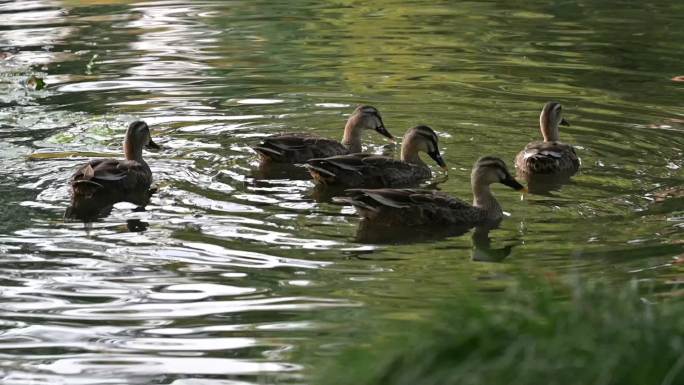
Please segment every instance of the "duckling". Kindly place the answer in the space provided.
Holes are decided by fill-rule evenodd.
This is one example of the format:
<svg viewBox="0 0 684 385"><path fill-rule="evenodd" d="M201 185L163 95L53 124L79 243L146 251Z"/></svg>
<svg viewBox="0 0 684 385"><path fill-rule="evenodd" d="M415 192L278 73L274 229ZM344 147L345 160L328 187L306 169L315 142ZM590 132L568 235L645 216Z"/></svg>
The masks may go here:
<svg viewBox="0 0 684 385"><path fill-rule="evenodd" d="M419 152L426 152L443 169L447 172L447 167L439 151L437 134L429 127L422 125L410 128L404 136L401 151L401 160L396 160L390 157L359 153L309 160L306 165L316 184L329 185L339 185L349 187L363 186L368 187L406 187L418 184L432 177L430 169L419 157Z"/></svg>
<svg viewBox="0 0 684 385"><path fill-rule="evenodd" d="M387 138L395 140L385 127L379 111L374 107L367 105L362 105L357 107L346 123L343 137L341 142L305 133L293 133L269 136L260 144L253 148L260 156L262 163L274 162L279 163L303 163L310 159L361 152L361 137L364 129L373 129Z"/></svg>
<svg viewBox="0 0 684 385"><path fill-rule="evenodd" d="M92 219L100 215L117 202L129 202L144 207L149 201L150 196L155 192L150 189L152 181L152 172L143 158L143 147L159 149L159 147L151 138L149 127L144 121L137 121L130 124L127 130L123 145L125 160L109 159L95 159L78 168L71 178L71 204L64 216L85 219Z"/></svg>
<svg viewBox="0 0 684 385"><path fill-rule="evenodd" d="M515 163L519 176L561 174L572 175L578 171L580 164L579 159L572 146L559 141L559 125L569 126L569 124L562 116L562 107L560 103L552 101L545 104L540 115L540 128L544 140L532 142L526 145L524 149L516 156Z"/></svg>
<svg viewBox="0 0 684 385"><path fill-rule="evenodd" d="M411 227L415 228L435 226L442 228L448 226L452 228L469 228L483 225L496 226L503 217L503 211L489 188L491 184L498 182L519 191L526 191L525 187L515 180L508 171L506 165L500 158L485 156L476 161L471 174L471 184L474 197L472 205L441 192L431 190L409 189L353 189L347 190L351 195L347 197L339 197L334 200L353 205L364 221L386 227Z"/></svg>

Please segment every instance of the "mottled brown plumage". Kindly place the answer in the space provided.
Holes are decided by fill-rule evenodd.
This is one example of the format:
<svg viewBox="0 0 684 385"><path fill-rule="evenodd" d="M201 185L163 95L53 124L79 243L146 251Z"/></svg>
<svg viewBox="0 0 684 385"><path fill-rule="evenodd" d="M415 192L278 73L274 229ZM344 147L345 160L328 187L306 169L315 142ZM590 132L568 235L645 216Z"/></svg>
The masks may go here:
<svg viewBox="0 0 684 385"><path fill-rule="evenodd" d="M352 187L407 187L414 186L430 178L432 173L429 168L419 157L419 152L426 152L446 171L446 165L439 152L437 134L428 126L417 126L408 130L404 137L402 147L401 160L397 160L390 157L359 153L309 160L307 166L314 180L318 184Z"/></svg>
<svg viewBox="0 0 684 385"><path fill-rule="evenodd" d="M540 127L544 140L532 142L526 145L524 149L516 156L515 163L518 175L525 177L529 176L557 174L571 175L577 172L580 165L580 161L572 146L559 141L559 125L570 125L562 116L562 106L556 102L549 102L545 104L540 115Z"/></svg>
<svg viewBox="0 0 684 385"><path fill-rule="evenodd" d="M292 133L270 136L253 149L260 155L262 162L291 163L303 163L310 159L361 152L361 137L364 129L372 129L393 140L392 135L388 132L377 109L371 106L358 106L348 120L344 130L344 135L341 142L305 133Z"/></svg>
<svg viewBox="0 0 684 385"><path fill-rule="evenodd" d="M151 139L149 128L144 121L132 122L127 131L124 143L125 160L110 159L95 159L80 167L73 175L70 182L71 188L71 203L65 216L82 219L94 219L116 202L129 202L139 206L145 206L149 201L150 196L153 192L150 188L152 181L152 173L149 167L142 157L143 147L159 148Z"/></svg>
<svg viewBox="0 0 684 385"><path fill-rule="evenodd" d="M423 227L436 226L471 227L479 225L498 223L502 218L503 213L498 203L492 194L489 187L491 183L499 182L517 190L525 189L511 176L502 160L494 157L483 157L475 164L471 176L471 183L474 196L474 200L472 205L444 193L430 190L408 189L355 189L347 190L350 196L336 198L335 200L353 205L364 220L374 224L389 227L395 226L402 227L410 227L419 226Z"/></svg>

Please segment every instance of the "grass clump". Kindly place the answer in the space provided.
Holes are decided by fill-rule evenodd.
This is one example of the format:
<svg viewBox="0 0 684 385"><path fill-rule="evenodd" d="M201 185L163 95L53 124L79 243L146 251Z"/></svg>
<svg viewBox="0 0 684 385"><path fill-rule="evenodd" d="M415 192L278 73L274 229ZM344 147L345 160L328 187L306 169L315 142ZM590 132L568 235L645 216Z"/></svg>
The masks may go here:
<svg viewBox="0 0 684 385"><path fill-rule="evenodd" d="M368 341L360 341L356 347L345 352L331 365L325 365L315 380L321 384L390 385L541 385L673 385L684 384L684 303L675 300L653 303L646 301L633 284L617 288L607 284L592 284L551 286L544 282L528 283L496 295L480 293L474 290L436 307L430 316L418 322L383 321L386 325L377 325L378 335Z"/></svg>

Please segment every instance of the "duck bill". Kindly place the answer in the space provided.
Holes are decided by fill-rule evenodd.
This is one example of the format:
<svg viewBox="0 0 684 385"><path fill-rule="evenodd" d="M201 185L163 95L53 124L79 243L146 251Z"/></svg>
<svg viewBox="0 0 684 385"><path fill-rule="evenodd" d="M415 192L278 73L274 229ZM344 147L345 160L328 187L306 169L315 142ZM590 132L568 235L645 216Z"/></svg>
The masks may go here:
<svg viewBox="0 0 684 385"><path fill-rule="evenodd" d="M392 135L386 128L383 121L382 120L379 115L377 117L379 121L380 125L375 128L376 131L382 135L392 140L396 140L395 139Z"/></svg>
<svg viewBox="0 0 684 385"><path fill-rule="evenodd" d="M507 178L501 181L501 183L517 191L520 191L524 193L527 192L527 188L521 184L511 176L508 176Z"/></svg>
<svg viewBox="0 0 684 385"><path fill-rule="evenodd" d="M390 139L395 140L395 139L390 132L386 129L384 125L381 125L377 127L376 126L375 130L382 135Z"/></svg>
<svg viewBox="0 0 684 385"><path fill-rule="evenodd" d="M440 153L438 151L428 153L428 154L444 171L448 171L448 168Z"/></svg>
<svg viewBox="0 0 684 385"><path fill-rule="evenodd" d="M566 120L563 118L560 123L560 125L566 126L570 126L570 123Z"/></svg>
<svg viewBox="0 0 684 385"><path fill-rule="evenodd" d="M157 149L157 150L161 148L158 144L156 144L151 138L145 147L149 149Z"/></svg>

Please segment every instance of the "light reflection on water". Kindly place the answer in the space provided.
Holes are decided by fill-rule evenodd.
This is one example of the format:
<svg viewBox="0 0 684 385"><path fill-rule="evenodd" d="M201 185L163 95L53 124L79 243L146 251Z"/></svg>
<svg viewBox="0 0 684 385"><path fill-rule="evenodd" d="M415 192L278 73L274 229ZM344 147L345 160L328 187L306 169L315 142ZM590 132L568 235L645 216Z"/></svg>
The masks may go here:
<svg viewBox="0 0 684 385"><path fill-rule="evenodd" d="M669 79L682 75L681 28L684 8L676 2L650 5L648 26L639 12L614 2L589 7L567 4L487 2L467 3L382 1L363 6L311 1L277 4L272 2L72 1L9 1L0 7L0 194L0 374L3 384L48 383L112 384L116 383L227 384L302 382L303 354L329 354L348 343L346 336L364 328L372 316L418 318L432 299L456 297L462 282L473 281L484 290L503 286L519 271L650 279L664 288L676 284L679 266L672 258L683 253L682 176L684 111L679 103L681 86ZM398 135L418 122L436 128L452 177L439 188L470 201L469 170L477 156L491 153L510 161L526 142L538 138L537 119L543 101L559 99L572 126L562 131L563 140L576 144L584 166L573 182L548 196L529 195L524 201L504 189L495 190L509 217L491 234L378 245L355 243L357 220L350 209L334 204L308 181L302 169L261 169L250 147L270 133L308 131L339 139L346 117L357 103L377 105L389 129ZM146 154L160 189L145 212L131 212L129 205L117 205L109 217L89 225L61 220L69 198L65 182L75 167L93 156L117 156L128 121L146 119L162 151ZM397 151L370 134L365 137L369 152ZM25 85L29 75L44 77L49 87L35 92Z"/></svg>

